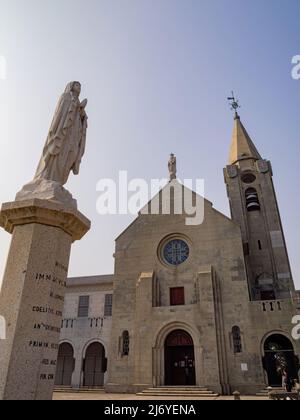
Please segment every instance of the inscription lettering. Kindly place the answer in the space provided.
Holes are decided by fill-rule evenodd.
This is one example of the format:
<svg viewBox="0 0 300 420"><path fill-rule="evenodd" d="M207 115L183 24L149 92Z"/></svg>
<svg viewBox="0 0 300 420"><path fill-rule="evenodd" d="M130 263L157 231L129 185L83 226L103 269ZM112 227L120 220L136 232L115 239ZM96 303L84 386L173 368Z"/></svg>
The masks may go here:
<svg viewBox="0 0 300 420"><path fill-rule="evenodd" d="M56 360L43 359L42 362L43 365L50 366L56 366Z"/></svg>
<svg viewBox="0 0 300 420"><path fill-rule="evenodd" d="M34 312L43 313L54 314L54 310L51 308L47 308L34 306L32 310Z"/></svg>
<svg viewBox="0 0 300 420"><path fill-rule="evenodd" d="M56 276L52 276L51 274L37 273L36 276L36 280L39 281L45 281L52 282L55 284L65 288L66 286L66 280L62 280L62 279Z"/></svg>
<svg viewBox="0 0 300 420"><path fill-rule="evenodd" d="M36 341L30 341L29 343L29 347L38 348L49 348L49 344L48 342Z"/></svg>
<svg viewBox="0 0 300 420"><path fill-rule="evenodd" d="M64 271L64 272L68 273L68 268L62 264L58 262L55 263L56 267L57 267Z"/></svg>
<svg viewBox="0 0 300 420"><path fill-rule="evenodd" d="M43 330L50 332L55 332L60 334L61 330L60 328L46 324L42 323L41 324L37 323L34 325L34 329L37 330L45 329Z"/></svg>
<svg viewBox="0 0 300 420"><path fill-rule="evenodd" d="M47 342L41 341L36 341L32 340L30 341L29 342L29 347L34 348L44 348L54 350L58 350L60 345L52 343L51 344Z"/></svg>
<svg viewBox="0 0 300 420"><path fill-rule="evenodd" d="M64 302L65 299L63 298L65 297L57 294L53 294L55 293L52 291L50 293L50 298L61 301L62 302Z"/></svg>
<svg viewBox="0 0 300 420"><path fill-rule="evenodd" d="M60 311L55 311L54 309L50 308L40 307L34 306L32 310L33 312L42 313L46 313L52 315L59 316L57 317L62 317L62 312Z"/></svg>
<svg viewBox="0 0 300 420"><path fill-rule="evenodd" d="M41 374L40 376L40 380L52 380L54 379L54 375L52 374Z"/></svg>

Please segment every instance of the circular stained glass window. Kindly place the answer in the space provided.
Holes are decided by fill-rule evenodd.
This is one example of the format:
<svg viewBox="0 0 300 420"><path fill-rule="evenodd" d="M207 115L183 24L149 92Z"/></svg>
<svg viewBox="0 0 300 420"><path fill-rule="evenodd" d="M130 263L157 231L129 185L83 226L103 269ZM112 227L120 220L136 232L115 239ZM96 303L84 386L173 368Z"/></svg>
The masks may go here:
<svg viewBox="0 0 300 420"><path fill-rule="evenodd" d="M189 248L188 244L184 241L179 239L174 239L169 242L164 246L163 251L163 257L166 262L171 265L177 266L183 263L188 259L189 255Z"/></svg>

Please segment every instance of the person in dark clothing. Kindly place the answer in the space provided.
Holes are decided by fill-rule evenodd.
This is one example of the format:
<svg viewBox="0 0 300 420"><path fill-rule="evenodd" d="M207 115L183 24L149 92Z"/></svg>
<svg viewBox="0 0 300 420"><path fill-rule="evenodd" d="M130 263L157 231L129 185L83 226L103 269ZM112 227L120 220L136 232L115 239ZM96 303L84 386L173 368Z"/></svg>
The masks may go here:
<svg viewBox="0 0 300 420"><path fill-rule="evenodd" d="M286 390L288 393L292 392L294 384L293 381L288 372L284 372L284 383Z"/></svg>

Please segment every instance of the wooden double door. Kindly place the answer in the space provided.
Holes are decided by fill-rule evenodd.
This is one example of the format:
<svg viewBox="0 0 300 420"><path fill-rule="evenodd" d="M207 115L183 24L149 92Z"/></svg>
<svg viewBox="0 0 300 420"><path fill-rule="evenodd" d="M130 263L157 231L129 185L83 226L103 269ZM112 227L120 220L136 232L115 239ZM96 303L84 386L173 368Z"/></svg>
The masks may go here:
<svg viewBox="0 0 300 420"><path fill-rule="evenodd" d="M55 383L56 386L71 386L72 382L72 377L75 365L74 352L73 347L68 343L62 343L59 347L56 372Z"/></svg>
<svg viewBox="0 0 300 420"><path fill-rule="evenodd" d="M105 357L105 350L103 346L99 343L93 343L87 348L83 366L83 371L84 375L83 380L83 385L86 387L96 388L103 387L104 383L104 375L107 369L107 360Z"/></svg>
<svg viewBox="0 0 300 420"><path fill-rule="evenodd" d="M194 346L192 338L187 332L180 330L176 330L167 337L165 345L165 386L196 386L195 363Z"/></svg>

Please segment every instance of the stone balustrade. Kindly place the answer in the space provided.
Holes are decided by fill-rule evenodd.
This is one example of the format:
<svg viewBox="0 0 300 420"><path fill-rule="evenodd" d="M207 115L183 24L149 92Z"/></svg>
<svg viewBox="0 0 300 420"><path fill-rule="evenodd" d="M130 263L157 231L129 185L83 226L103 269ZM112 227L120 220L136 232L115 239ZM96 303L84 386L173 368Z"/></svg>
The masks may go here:
<svg viewBox="0 0 300 420"><path fill-rule="evenodd" d="M104 327L105 319L107 318L101 317L97 317L92 318L84 318L64 319L62 320L62 324L61 328L62 330L75 329L100 329L100 330Z"/></svg>

